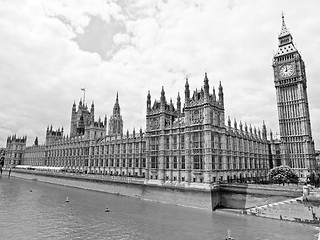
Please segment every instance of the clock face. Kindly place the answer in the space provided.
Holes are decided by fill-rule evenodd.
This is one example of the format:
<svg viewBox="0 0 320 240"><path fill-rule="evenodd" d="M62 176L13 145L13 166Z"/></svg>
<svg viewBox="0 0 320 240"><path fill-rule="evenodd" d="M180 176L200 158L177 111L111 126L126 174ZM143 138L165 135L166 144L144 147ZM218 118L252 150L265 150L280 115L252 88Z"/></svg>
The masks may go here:
<svg viewBox="0 0 320 240"><path fill-rule="evenodd" d="M281 77L288 77L292 76L294 72L294 68L293 65L289 64L290 65L284 65L280 68L280 72L279 72Z"/></svg>

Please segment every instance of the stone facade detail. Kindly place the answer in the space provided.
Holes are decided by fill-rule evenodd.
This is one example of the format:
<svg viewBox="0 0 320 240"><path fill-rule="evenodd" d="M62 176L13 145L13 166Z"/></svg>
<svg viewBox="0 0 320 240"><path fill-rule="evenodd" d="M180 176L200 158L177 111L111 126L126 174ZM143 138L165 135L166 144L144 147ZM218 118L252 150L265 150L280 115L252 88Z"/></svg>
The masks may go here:
<svg viewBox="0 0 320 240"><path fill-rule="evenodd" d="M17 135L12 135L7 138L6 148L5 155L5 160L4 162L5 166L12 166L19 165L23 164L25 150L26 146L27 136L19 137L15 136Z"/></svg>

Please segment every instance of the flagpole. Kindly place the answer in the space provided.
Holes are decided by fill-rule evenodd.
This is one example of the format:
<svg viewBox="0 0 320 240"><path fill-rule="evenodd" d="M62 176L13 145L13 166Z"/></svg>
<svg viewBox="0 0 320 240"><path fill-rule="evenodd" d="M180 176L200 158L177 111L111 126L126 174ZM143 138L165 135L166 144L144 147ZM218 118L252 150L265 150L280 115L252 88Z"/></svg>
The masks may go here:
<svg viewBox="0 0 320 240"><path fill-rule="evenodd" d="M84 89L84 107L85 105L85 87Z"/></svg>

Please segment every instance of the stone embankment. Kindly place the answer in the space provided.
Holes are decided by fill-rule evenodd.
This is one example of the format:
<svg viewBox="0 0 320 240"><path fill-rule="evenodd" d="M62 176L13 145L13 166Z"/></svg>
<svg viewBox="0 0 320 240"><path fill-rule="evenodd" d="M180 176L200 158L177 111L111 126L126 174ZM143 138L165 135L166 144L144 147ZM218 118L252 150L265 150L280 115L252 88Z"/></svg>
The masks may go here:
<svg viewBox="0 0 320 240"><path fill-rule="evenodd" d="M181 186L144 184L144 178L138 178L101 175L82 174L62 173L57 173L22 170L18 170L14 169L11 176L14 177L37 181L54 184L102 192L137 198L144 200L166 203L209 210L215 209L220 203L220 196L218 193L219 190L214 188L209 189L189 188Z"/></svg>
<svg viewBox="0 0 320 240"><path fill-rule="evenodd" d="M316 190L310 191L312 187L305 186L303 190L303 196L296 198L291 199L269 204L254 207L246 209L244 213L261 217L299 222L316 224L320 223L320 192Z"/></svg>

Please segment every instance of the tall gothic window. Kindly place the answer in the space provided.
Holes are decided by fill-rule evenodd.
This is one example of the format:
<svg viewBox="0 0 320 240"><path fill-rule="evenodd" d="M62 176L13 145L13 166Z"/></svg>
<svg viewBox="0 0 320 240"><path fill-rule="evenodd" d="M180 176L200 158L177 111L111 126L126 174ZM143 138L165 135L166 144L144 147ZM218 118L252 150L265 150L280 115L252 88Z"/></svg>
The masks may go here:
<svg viewBox="0 0 320 240"><path fill-rule="evenodd" d="M173 149L177 149L177 137L175 134L173 137Z"/></svg>
<svg viewBox="0 0 320 240"><path fill-rule="evenodd" d="M142 167L145 168L146 168L146 159L144 157L142 160Z"/></svg>
<svg viewBox="0 0 320 240"><path fill-rule="evenodd" d="M216 168L216 167L215 164L216 166L215 160L215 156L212 155L212 170L215 170Z"/></svg>
<svg viewBox="0 0 320 240"><path fill-rule="evenodd" d="M166 169L169 169L170 165L169 160L169 156L166 156Z"/></svg>
<svg viewBox="0 0 320 240"><path fill-rule="evenodd" d="M203 167L202 156L200 155L197 155L193 156L193 168L196 169L203 169Z"/></svg>
<svg viewBox="0 0 320 240"><path fill-rule="evenodd" d="M151 156L151 168L156 169L158 168L158 157L156 156Z"/></svg>
<svg viewBox="0 0 320 240"><path fill-rule="evenodd" d="M169 136L165 136L165 149L170 149L170 143Z"/></svg>
<svg viewBox="0 0 320 240"><path fill-rule="evenodd" d="M173 168L176 169L177 169L177 164L178 166L177 161L177 156L174 156L173 163Z"/></svg>
<svg viewBox="0 0 320 240"><path fill-rule="evenodd" d="M151 137L150 140L150 150L158 150L159 148L159 142L158 137Z"/></svg>
<svg viewBox="0 0 320 240"><path fill-rule="evenodd" d="M181 135L181 140L180 138L181 145L181 149L184 149L185 144L185 140L184 135Z"/></svg>
<svg viewBox="0 0 320 240"><path fill-rule="evenodd" d="M182 156L181 161L181 169L185 169L185 156Z"/></svg>
<svg viewBox="0 0 320 240"><path fill-rule="evenodd" d="M128 164L131 169L132 166L132 160L133 159L129 158L129 163Z"/></svg>

